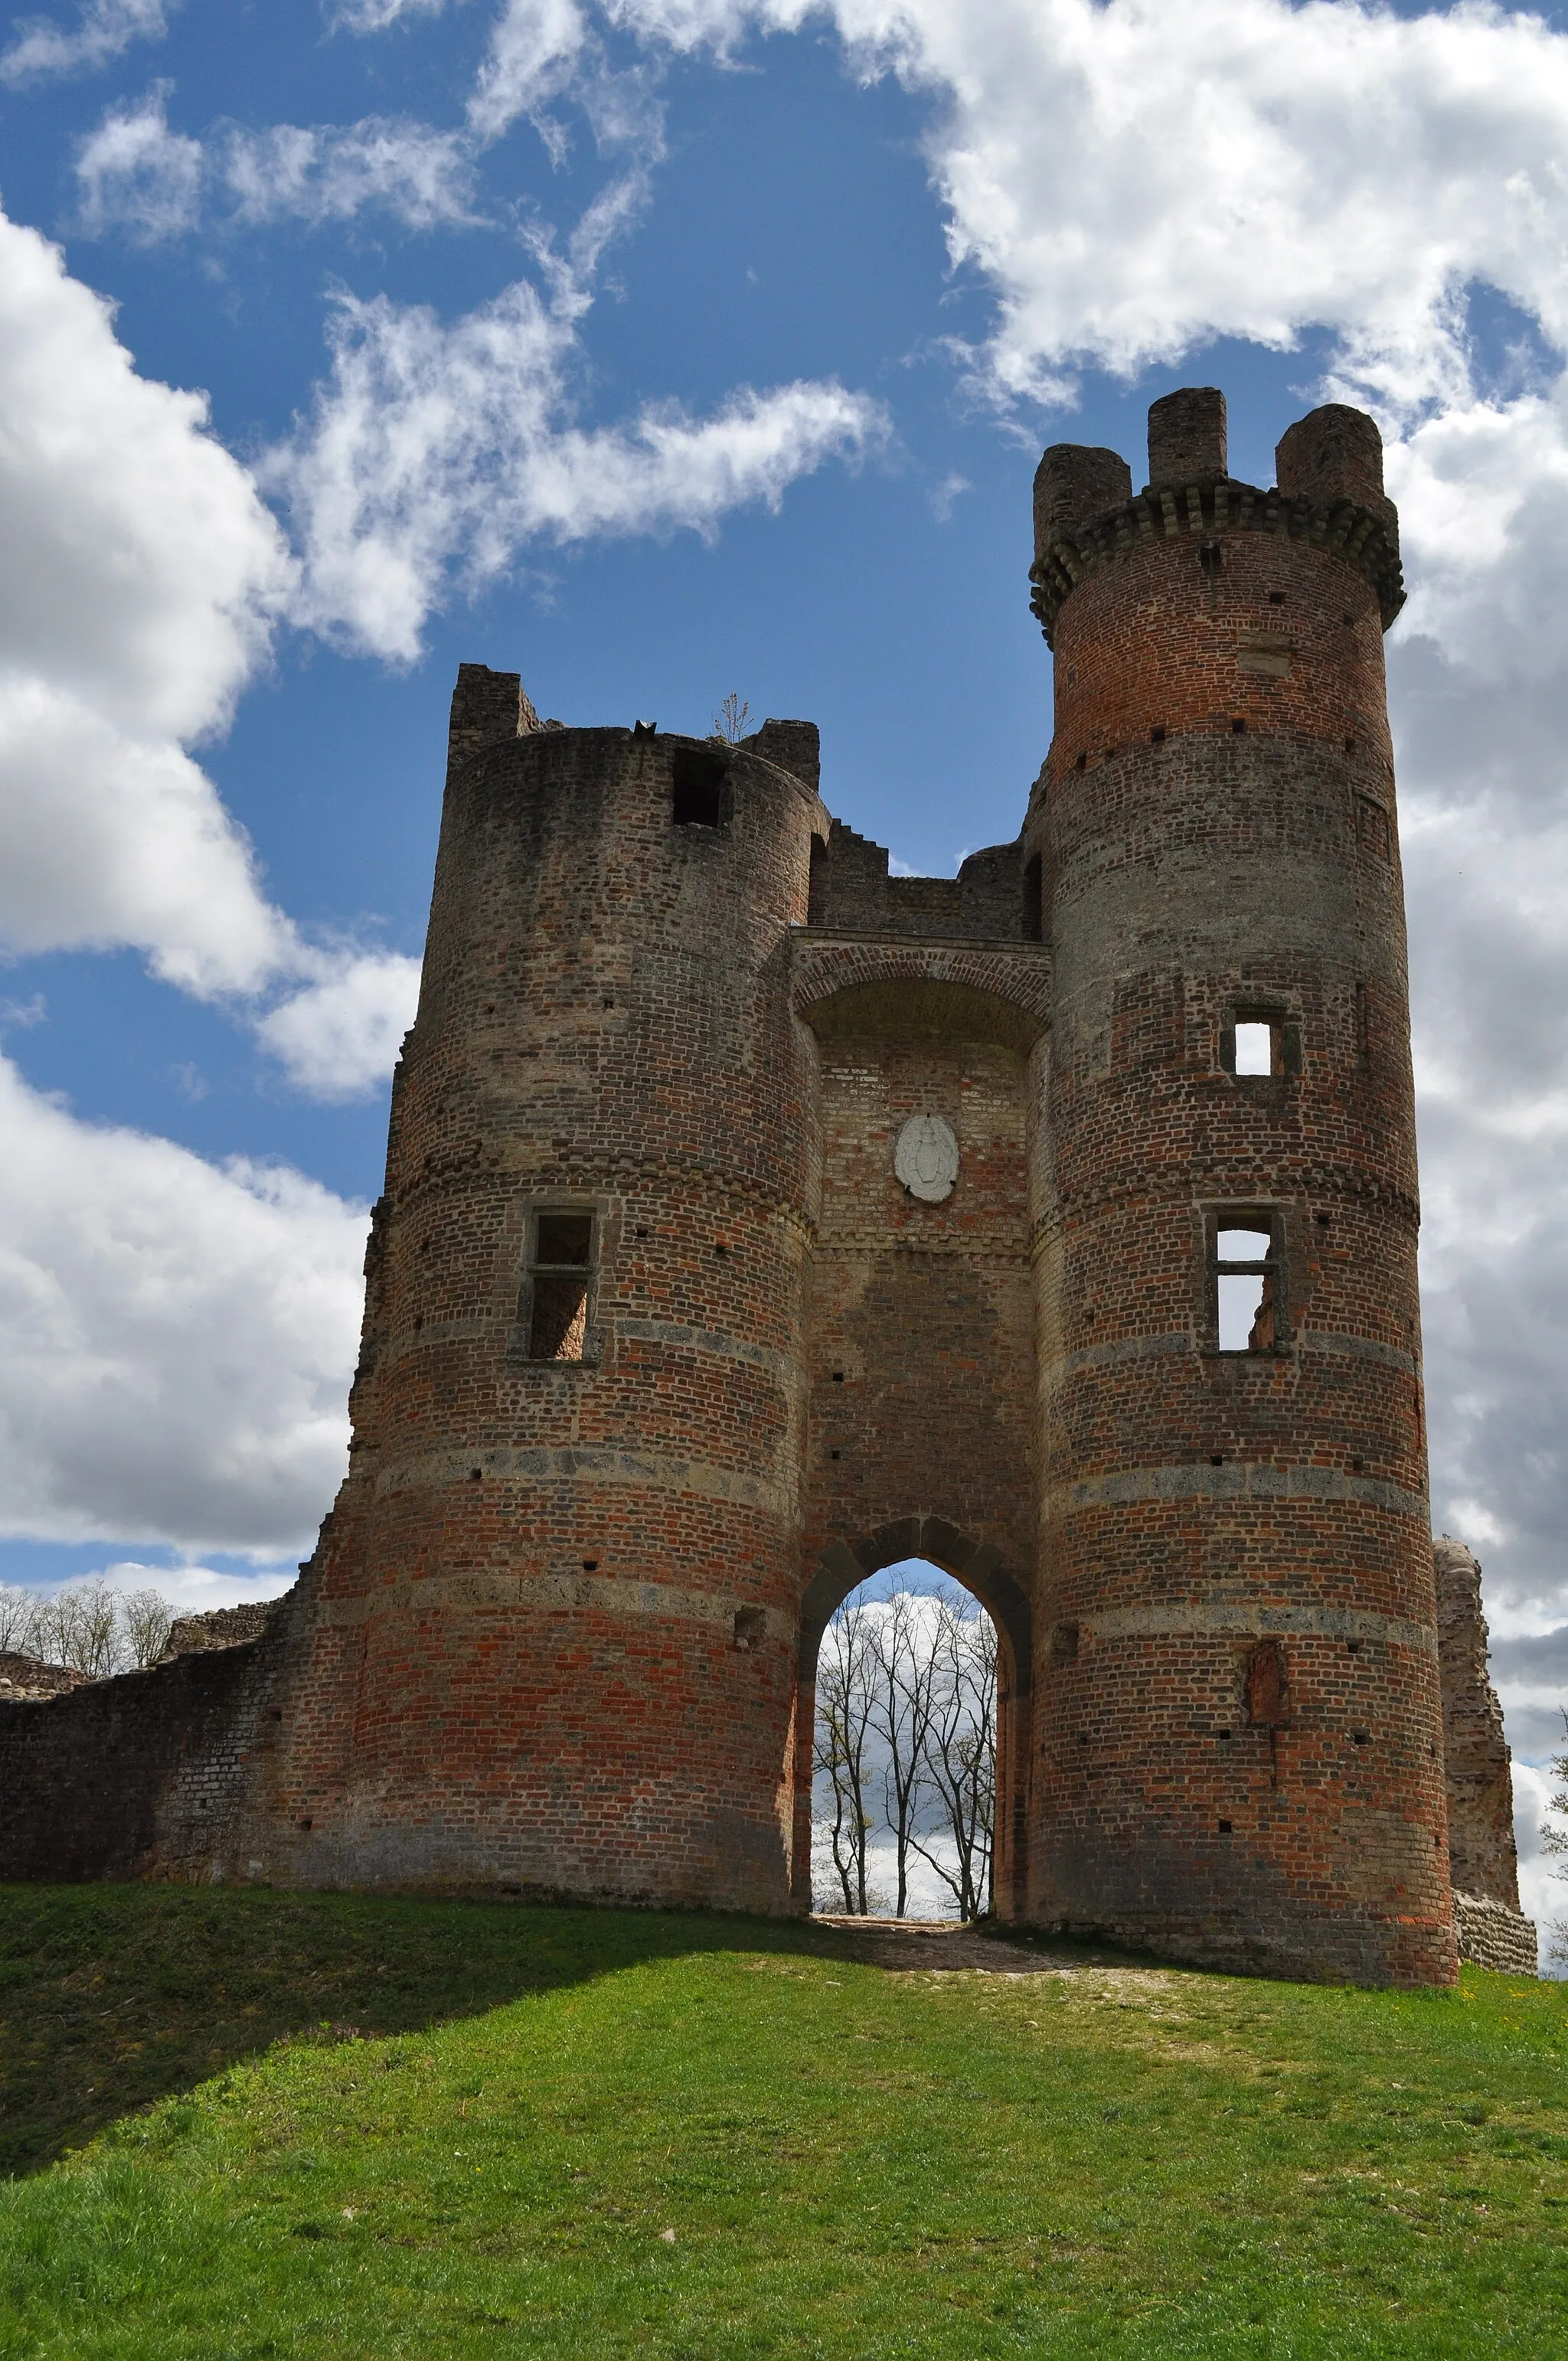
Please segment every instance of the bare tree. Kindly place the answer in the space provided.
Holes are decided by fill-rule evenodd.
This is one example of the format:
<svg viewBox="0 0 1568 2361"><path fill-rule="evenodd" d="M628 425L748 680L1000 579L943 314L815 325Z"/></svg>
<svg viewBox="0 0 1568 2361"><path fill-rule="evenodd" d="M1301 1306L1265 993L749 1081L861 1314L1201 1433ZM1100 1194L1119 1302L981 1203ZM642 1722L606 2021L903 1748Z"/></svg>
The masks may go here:
<svg viewBox="0 0 1568 2361"><path fill-rule="evenodd" d="M894 1843L896 1885L895 1916L904 1916L907 1904L909 1866L927 1776L927 1755L934 1698L935 1661L930 1644L930 1602L901 1590L889 1599L872 1623L871 1668L874 1680L871 1722L883 1752L882 1787L886 1820Z"/></svg>
<svg viewBox="0 0 1568 2361"><path fill-rule="evenodd" d="M750 715L749 701L741 701L736 693L731 692L725 699L719 714L714 718L709 734L712 738L731 745L738 744L746 734Z"/></svg>
<svg viewBox="0 0 1568 2361"><path fill-rule="evenodd" d="M823 1638L817 1680L815 1770L827 1780L833 1812L828 1833L828 1849L846 1914L868 1916L867 1839L872 1822L867 1809L867 1749L871 1728L872 1689L870 1675L871 1627L863 1602L842 1606L830 1620Z"/></svg>
<svg viewBox="0 0 1568 2361"><path fill-rule="evenodd" d="M1548 1799L1546 1818L1541 1822L1539 1832L1543 1852L1561 1857L1568 1854L1568 1750L1550 1759L1549 1770L1558 1784ZM1568 1964L1568 1916L1548 1923L1548 1958L1560 1964ZM1568 1883L1568 1869L1557 1869L1550 1873L1560 1882ZM1568 1733L1568 1709L1562 1708L1565 1732Z"/></svg>
<svg viewBox="0 0 1568 2361"><path fill-rule="evenodd" d="M173 1620L172 1606L151 1587L123 1595L100 1576L69 1585L49 1597L17 1588L0 1587L0 1650L16 1650L77 1671L101 1680L130 1667L144 1667L157 1662L164 1652Z"/></svg>
<svg viewBox="0 0 1568 2361"><path fill-rule="evenodd" d="M34 1594L23 1588L0 1585L0 1652L37 1654L36 1635L39 1602Z"/></svg>
<svg viewBox="0 0 1568 2361"><path fill-rule="evenodd" d="M108 1677L120 1668L121 1596L100 1576L71 1585L56 1593L40 1615L40 1627L48 1632L49 1657L94 1679Z"/></svg>
<svg viewBox="0 0 1568 2361"><path fill-rule="evenodd" d="M992 1905L996 1782L996 1632L989 1615L977 1607L968 1614L951 1595L938 1598L931 1638L932 1704L925 1741L924 1772L953 1852L953 1867L916 1837L913 1847L948 1887L964 1922L987 1915Z"/></svg>
<svg viewBox="0 0 1568 2361"><path fill-rule="evenodd" d="M174 1619L172 1607L159 1593L148 1587L123 1595L121 1624L123 1648L133 1668L145 1668L158 1662L165 1652Z"/></svg>

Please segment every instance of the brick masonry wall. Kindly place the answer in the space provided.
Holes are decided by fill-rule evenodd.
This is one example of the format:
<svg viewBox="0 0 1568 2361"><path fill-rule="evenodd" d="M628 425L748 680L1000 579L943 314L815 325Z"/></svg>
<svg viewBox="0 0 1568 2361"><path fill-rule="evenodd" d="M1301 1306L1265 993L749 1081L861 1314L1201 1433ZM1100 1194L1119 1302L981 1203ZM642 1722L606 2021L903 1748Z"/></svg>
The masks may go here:
<svg viewBox="0 0 1568 2361"><path fill-rule="evenodd" d="M787 1907L795 1801L790 1787L804 1444L803 1290L815 1119L788 1003L788 929L804 920L817 800L799 778L743 750L729 756L719 824L676 825L674 775L690 743L608 729L499 739L459 761L450 776L420 1011L403 1061L370 1279L351 1471L321 1549L302 1677L286 1717L283 1806L267 1843L268 1874L305 1882L491 1883L609 1898ZM584 1359L531 1363L525 1322L530 1222L540 1208L592 1213L600 1246Z"/></svg>
<svg viewBox="0 0 1568 2361"><path fill-rule="evenodd" d="M1047 550L1037 598L1057 648L1057 731L1018 843L971 856L958 881L889 879L885 851L828 820L810 724L769 721L747 748L540 724L515 675L462 669L421 1008L394 1083L386 1191L373 1223L350 1474L299 1586L254 1643L205 1652L47 1704L0 1705L0 1874L237 1875L296 1883L444 1885L780 1911L808 1899L812 1679L823 1620L865 1573L922 1554L970 1584L1002 1631L1002 1908L1227 1967L1438 1983L1454 1973L1445 1789L1455 1795L1455 1868L1497 1840L1497 1759L1473 1629L1443 1628L1453 1758L1445 1783L1415 1273L1417 1197L1398 845L1381 673L1381 631L1400 594L1369 421L1318 412L1280 446L1292 506L1217 479L1094 517L1086 499L1127 500L1124 463L1058 446L1036 489ZM1217 1208L1266 1210L1285 1253L1278 1350L1219 1354L1208 1291L1208 1226ZM540 1211L590 1213L598 1246L582 1360L529 1359L529 1249ZM920 1203L894 1178L894 1142L908 1115L940 1115L960 1151L951 1196ZM1223 403L1203 389L1161 411L1160 452L1223 460ZM1264 1013L1278 1026L1284 1071L1237 1077L1226 1046L1237 1018ZM707 819L677 822L677 775L715 786ZM1497 1855L1475 1912L1508 1912Z"/></svg>
<svg viewBox="0 0 1568 2361"><path fill-rule="evenodd" d="M1464 1544L1444 1534L1434 1544L1451 1872L1461 1958L1488 1967L1536 1972L1537 1931L1519 1908L1510 1759L1501 1709L1487 1670L1488 1633L1482 1605L1480 1565Z"/></svg>
<svg viewBox="0 0 1568 2361"><path fill-rule="evenodd" d="M1036 1915L1048 1922L1285 1972L1440 1982L1454 1972L1414 1263L1417 1207L1402 912L1376 588L1360 566L1311 537L1225 526L1235 508L1190 493L1157 532L1129 533L1055 608L1057 730L1024 835L1040 860L1056 983L1046 1182L1038 1238L1042 1553L1036 1629L1070 1628L1072 1651L1038 1665ZM1287 1293L1280 1350L1220 1355L1206 1287L1206 1225L1224 1208L1264 1208L1283 1231ZM1225 1071L1226 1027L1265 1012L1279 1025L1295 1071L1255 1080ZM1248 1708L1248 1667L1264 1640L1284 1686L1266 1717Z"/></svg>
<svg viewBox="0 0 1568 2361"><path fill-rule="evenodd" d="M280 1629L276 1641L187 1653L148 1670L76 1686L45 1701L0 1703L0 1878L62 1880L155 1876L194 1882L260 1873L261 1859L245 1851L246 1830L264 1810L282 1716L279 1700L285 1642Z"/></svg>

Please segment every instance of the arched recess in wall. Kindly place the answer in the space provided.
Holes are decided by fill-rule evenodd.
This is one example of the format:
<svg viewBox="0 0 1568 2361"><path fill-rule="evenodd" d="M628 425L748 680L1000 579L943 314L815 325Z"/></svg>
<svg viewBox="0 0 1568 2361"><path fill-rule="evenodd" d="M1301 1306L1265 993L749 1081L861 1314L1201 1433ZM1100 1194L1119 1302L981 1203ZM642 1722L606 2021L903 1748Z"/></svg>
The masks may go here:
<svg viewBox="0 0 1568 2361"><path fill-rule="evenodd" d="M998 1708L995 1895L997 1916L1009 1920L1025 1916L1027 1887L1027 1784L1032 1756L1031 1730L1033 1644L1031 1603L992 1544L977 1543L940 1518L918 1513L889 1522L851 1542L832 1543L823 1554L802 1602L796 1682L794 1878L796 1907L811 1909L811 1822L815 1752L815 1685L822 1638L831 1616L854 1589L885 1566L924 1558L971 1592L991 1615L998 1634Z"/></svg>
<svg viewBox="0 0 1568 2361"><path fill-rule="evenodd" d="M1003 972L1005 955L965 963L998 971L982 983L919 972L903 947L877 946L872 955L861 952L813 959L798 978L795 993L796 1012L823 1041L862 1034L915 1033L995 1041L1026 1057L1045 1030L1044 1008L1033 1005L1039 981L1035 972L1018 980Z"/></svg>

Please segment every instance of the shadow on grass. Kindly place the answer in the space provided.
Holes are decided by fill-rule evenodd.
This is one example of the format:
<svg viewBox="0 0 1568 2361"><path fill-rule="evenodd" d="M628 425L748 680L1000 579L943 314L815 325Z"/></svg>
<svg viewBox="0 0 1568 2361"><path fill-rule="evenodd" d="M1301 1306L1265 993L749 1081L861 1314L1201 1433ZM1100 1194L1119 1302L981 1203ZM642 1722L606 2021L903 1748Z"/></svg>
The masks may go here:
<svg viewBox="0 0 1568 2361"><path fill-rule="evenodd" d="M876 1960L877 1949L864 1935L810 1922L714 1915L547 1907L484 1900L143 1885L0 1885L0 2178L37 2171L118 2117L188 2089L282 2038L390 2036L477 2014L524 1996L695 1950L748 1950Z"/></svg>

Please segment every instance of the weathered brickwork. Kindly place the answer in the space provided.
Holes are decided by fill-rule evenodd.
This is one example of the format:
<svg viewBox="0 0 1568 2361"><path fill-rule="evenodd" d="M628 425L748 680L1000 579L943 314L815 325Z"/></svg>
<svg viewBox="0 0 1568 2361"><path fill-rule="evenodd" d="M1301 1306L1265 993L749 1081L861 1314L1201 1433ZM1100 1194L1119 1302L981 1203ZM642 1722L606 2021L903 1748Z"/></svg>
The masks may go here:
<svg viewBox="0 0 1568 2361"><path fill-rule="evenodd" d="M65 1693L84 1684L89 1676L71 1668L51 1664L18 1651L0 1651L0 1698L44 1698Z"/></svg>
<svg viewBox="0 0 1568 2361"><path fill-rule="evenodd" d="M271 1602L252 1602L176 1619L171 1624L164 1653L167 1658L193 1651L231 1648L263 1637L276 1609Z"/></svg>
<svg viewBox="0 0 1568 2361"><path fill-rule="evenodd" d="M1488 1632L1482 1604L1480 1566L1465 1545L1445 1535L1436 1540L1434 1549L1451 1863L1460 1956L1486 1966L1536 1971L1537 1931L1519 1908L1509 1753L1501 1712L1487 1670Z"/></svg>
<svg viewBox="0 0 1568 2361"><path fill-rule="evenodd" d="M0 1706L0 1778L16 1777L0 1870L464 1887L777 1911L808 1906L813 1684L824 1621L865 1575L912 1554L943 1565L988 1604L1001 1632L999 1905L1006 1915L1242 1968L1406 1983L1453 1976L1448 1798L1483 1795L1498 1895L1498 1760L1475 1754L1486 1655L1453 1650L1448 1774L1427 1494L1415 1251L1418 1208L1398 831L1382 674L1382 631L1403 595L1375 428L1353 411L1315 412L1281 443L1277 491L1228 478L1221 397L1192 388L1155 406L1146 493L1116 454L1055 446L1036 480L1036 609L1056 649L1057 730L1017 842L970 855L956 880L906 879L821 805L815 728L774 719L738 749L636 730L542 725L515 675L461 668L421 1005L395 1081L386 1185L372 1227L350 1473L301 1583L261 1636L46 1705ZM1216 1328L1219 1239L1240 1224L1267 1247L1256 1329L1243 1350ZM957 1176L906 1187L894 1151L912 1121ZM1237 1027L1266 1028L1273 1071L1237 1071ZM87 1813L107 1779L118 1784L95 1849Z"/></svg>

